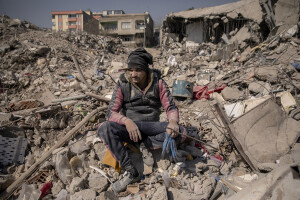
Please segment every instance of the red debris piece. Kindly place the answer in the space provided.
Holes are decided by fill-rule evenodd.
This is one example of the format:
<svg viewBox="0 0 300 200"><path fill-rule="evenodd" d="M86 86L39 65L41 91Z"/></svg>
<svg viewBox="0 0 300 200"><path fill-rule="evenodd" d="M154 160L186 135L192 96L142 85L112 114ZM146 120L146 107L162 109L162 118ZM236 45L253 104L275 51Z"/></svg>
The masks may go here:
<svg viewBox="0 0 300 200"><path fill-rule="evenodd" d="M223 157L222 159L221 155L218 154L218 155L213 156L221 161L223 161Z"/></svg>
<svg viewBox="0 0 300 200"><path fill-rule="evenodd" d="M41 189L41 193L42 191L40 198L42 198L48 194L49 192L50 191L51 191L52 186L53 186L51 182L46 182L48 183L45 183Z"/></svg>
<svg viewBox="0 0 300 200"><path fill-rule="evenodd" d="M203 99L207 99L207 101L210 97L210 94L214 92L219 92L223 90L226 86L225 84L214 85L210 84L210 86L194 86L193 90L193 94L194 98L198 100Z"/></svg>

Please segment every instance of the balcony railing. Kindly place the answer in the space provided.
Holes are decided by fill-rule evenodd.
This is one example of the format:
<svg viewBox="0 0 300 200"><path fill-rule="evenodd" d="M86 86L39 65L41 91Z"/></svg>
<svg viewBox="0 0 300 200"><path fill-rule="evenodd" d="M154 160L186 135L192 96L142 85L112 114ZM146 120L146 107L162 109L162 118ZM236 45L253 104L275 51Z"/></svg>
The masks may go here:
<svg viewBox="0 0 300 200"><path fill-rule="evenodd" d="M68 21L77 21L77 18L68 18Z"/></svg>
<svg viewBox="0 0 300 200"><path fill-rule="evenodd" d="M76 30L77 26L78 25L69 25L68 28L71 29L75 28Z"/></svg>
<svg viewBox="0 0 300 200"><path fill-rule="evenodd" d="M138 29L144 29L145 27L145 25L136 25L135 28Z"/></svg>

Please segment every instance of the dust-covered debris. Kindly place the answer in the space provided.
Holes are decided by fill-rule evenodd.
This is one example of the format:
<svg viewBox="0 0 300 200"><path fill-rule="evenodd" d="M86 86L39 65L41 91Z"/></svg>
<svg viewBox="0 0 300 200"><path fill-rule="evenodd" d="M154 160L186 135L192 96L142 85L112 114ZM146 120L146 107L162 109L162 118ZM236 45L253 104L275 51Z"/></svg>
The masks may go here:
<svg viewBox="0 0 300 200"><path fill-rule="evenodd" d="M270 8L263 2L253 1L255 5L246 4L252 9L262 7L261 14L251 15L242 8L224 6L225 10L219 12L203 9L200 17L197 9L181 13L170 14L166 19L161 47L147 49L154 57L154 68L160 70L170 88L176 87L176 80L192 85L192 98L174 97L180 112L180 124L185 126L194 139L177 147L182 156L182 162L174 163L161 158L161 150L150 150L154 158L154 166L150 169L143 165L141 155L128 148L131 157L137 160L138 169L144 172L143 180L117 196L112 192L110 183L122 178L124 170L119 173L113 168L102 163L106 150L105 146L97 135L97 128L100 123L105 121L105 110L97 113L64 144L51 153L51 157L26 177L21 178L52 147L58 143L92 111L108 103L117 80L126 64L128 54L132 49L123 46L119 39L103 36L68 33L56 33L36 27L28 22L12 19L7 16L1 16L0 25L0 65L1 69L0 80L0 133L2 137L16 138L21 137L26 139L28 143L23 163L1 165L0 186L2 194L22 178L22 184L10 191L10 200L43 193L43 199L218 199L226 198L240 199L255 190L254 184L264 184L266 175L276 177L292 163L299 163L299 129L295 128L299 122L300 79L299 24L292 21L282 26L278 22L286 21L289 15L279 16L280 10L288 6L278 0L274 19L270 13ZM193 41L193 28L198 26L198 16L213 29L222 31L208 33L207 40ZM270 101L282 115L269 114L269 118L265 120L262 106ZM268 182L260 196L271 194L274 183ZM229 26L230 30L222 30L223 25L233 21L241 20L239 27ZM190 35L174 30L183 28L182 23L187 24L186 30ZM287 195L283 186L276 187L281 194ZM161 121L168 120L164 112L160 116ZM32 194L22 192L22 188L29 188ZM216 102L223 110L223 115L216 107ZM94 170L91 166L97 167L100 171ZM188 21L177 20L183 17ZM246 129L252 130L250 136ZM256 117L250 117L254 111ZM265 127L269 122L273 126ZM79 63L77 67L73 58ZM276 124L274 118L280 120ZM273 31L275 26L280 28ZM268 30L264 29L267 23ZM244 1L237 3L243 5Z"/></svg>

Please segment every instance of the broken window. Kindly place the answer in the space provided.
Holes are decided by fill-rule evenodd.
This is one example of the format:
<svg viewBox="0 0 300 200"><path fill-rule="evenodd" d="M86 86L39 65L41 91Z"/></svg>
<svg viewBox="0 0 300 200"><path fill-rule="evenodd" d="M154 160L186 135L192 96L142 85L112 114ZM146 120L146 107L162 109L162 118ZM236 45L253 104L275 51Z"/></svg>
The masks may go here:
<svg viewBox="0 0 300 200"><path fill-rule="evenodd" d="M69 22L69 26L74 25L76 25L76 22Z"/></svg>
<svg viewBox="0 0 300 200"><path fill-rule="evenodd" d="M135 37L138 38L144 38L144 33L137 33Z"/></svg>
<svg viewBox="0 0 300 200"><path fill-rule="evenodd" d="M131 23L129 22L122 22L121 24L121 28L124 29L130 29L131 27Z"/></svg>
<svg viewBox="0 0 300 200"><path fill-rule="evenodd" d="M121 36L121 39L124 41L133 41L133 37L130 35L124 35L126 36Z"/></svg>
<svg viewBox="0 0 300 200"><path fill-rule="evenodd" d="M122 14L122 11L120 10L115 10L114 14Z"/></svg>
<svg viewBox="0 0 300 200"><path fill-rule="evenodd" d="M69 13L68 18L76 18L76 14L70 14Z"/></svg>
<svg viewBox="0 0 300 200"><path fill-rule="evenodd" d="M144 29L145 27L145 21L143 20L136 20L135 28L138 29Z"/></svg>

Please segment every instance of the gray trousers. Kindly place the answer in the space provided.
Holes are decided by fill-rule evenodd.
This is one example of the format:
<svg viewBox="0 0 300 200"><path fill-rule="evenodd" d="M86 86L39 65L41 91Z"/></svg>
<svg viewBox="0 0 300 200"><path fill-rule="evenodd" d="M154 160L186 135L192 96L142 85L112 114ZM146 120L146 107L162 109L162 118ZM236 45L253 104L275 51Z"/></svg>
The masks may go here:
<svg viewBox="0 0 300 200"><path fill-rule="evenodd" d="M126 168L126 166L133 164L129 158L128 153L122 142L125 142L133 144L134 143L130 138L125 126L119 124L114 122L106 121L99 127L98 131L98 135L104 143L109 150L113 157L120 163L121 167ZM169 122L135 122L139 129L142 136L142 141L139 142L144 142L147 148L156 149L161 148L165 139L166 128ZM182 142L185 138L180 135L175 138L176 143ZM186 133L185 128L181 126L179 126L181 133Z"/></svg>

